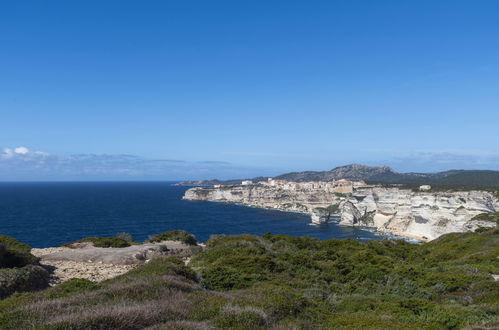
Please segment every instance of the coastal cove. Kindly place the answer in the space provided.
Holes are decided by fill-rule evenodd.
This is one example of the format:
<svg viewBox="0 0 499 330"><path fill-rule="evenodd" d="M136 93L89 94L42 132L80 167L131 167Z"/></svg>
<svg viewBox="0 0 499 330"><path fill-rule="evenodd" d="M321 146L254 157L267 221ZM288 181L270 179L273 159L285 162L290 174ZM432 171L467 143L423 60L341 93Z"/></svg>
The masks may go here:
<svg viewBox="0 0 499 330"><path fill-rule="evenodd" d="M113 236L120 232L130 233L136 240L144 241L149 235L174 229L182 229L191 232L202 242L217 234L231 235L245 233L261 235L267 232L287 234L294 236L309 236L323 239L338 238L342 239L353 238L362 241L380 239L386 237L362 228L343 226L333 223L321 225L310 225L310 217L305 214L263 209L231 204L181 200L188 187L172 186L172 182L67 182L63 183L0 183L0 233L14 237L37 248L56 246L88 236Z"/></svg>

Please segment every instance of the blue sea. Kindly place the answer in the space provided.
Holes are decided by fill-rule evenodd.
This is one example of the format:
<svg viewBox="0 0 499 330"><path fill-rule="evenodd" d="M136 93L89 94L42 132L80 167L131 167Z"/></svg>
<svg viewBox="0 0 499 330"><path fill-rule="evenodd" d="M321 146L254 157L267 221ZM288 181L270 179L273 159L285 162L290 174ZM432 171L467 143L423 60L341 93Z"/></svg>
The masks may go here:
<svg viewBox="0 0 499 330"><path fill-rule="evenodd" d="M362 241L384 238L378 234L357 228L341 226L333 223L322 225L311 225L309 215L253 208L230 204L181 200L187 187L172 186L172 182L81 182L66 183L0 183L0 233L14 237L21 241L38 248L55 246L90 236L113 236L120 232L130 233L137 241L146 240L149 235L175 229L182 229L193 233L199 241L206 241L213 234L238 234L245 233L261 235L267 232L301 236L305 235L321 239L340 238L354 238Z"/></svg>

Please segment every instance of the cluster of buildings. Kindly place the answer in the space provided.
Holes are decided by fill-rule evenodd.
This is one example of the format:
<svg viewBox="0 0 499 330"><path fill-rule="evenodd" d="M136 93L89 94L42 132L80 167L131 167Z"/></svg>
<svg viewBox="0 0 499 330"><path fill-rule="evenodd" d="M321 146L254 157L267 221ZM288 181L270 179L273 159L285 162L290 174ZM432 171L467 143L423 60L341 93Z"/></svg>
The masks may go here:
<svg viewBox="0 0 499 330"><path fill-rule="evenodd" d="M326 192L341 193L352 193L355 188L368 186L364 181L352 181L344 179L329 181L319 181L297 182L270 178L266 181L253 182L252 180L243 180L240 184L244 186L257 185L279 188L279 189L295 191L298 190L322 190ZM419 187L419 191L426 192L430 191L432 187L429 185L422 185ZM219 184L214 186L214 188L219 188L224 186Z"/></svg>
<svg viewBox="0 0 499 330"><path fill-rule="evenodd" d="M319 189L330 192L345 193L352 193L354 187L366 185L363 181L351 181L343 179L339 180L331 181L321 181L299 182L294 182L285 180L281 180L269 178L267 181L260 181L255 183L250 180L246 180L242 181L241 185L252 185L256 184L266 186L280 188L286 190L312 190Z"/></svg>

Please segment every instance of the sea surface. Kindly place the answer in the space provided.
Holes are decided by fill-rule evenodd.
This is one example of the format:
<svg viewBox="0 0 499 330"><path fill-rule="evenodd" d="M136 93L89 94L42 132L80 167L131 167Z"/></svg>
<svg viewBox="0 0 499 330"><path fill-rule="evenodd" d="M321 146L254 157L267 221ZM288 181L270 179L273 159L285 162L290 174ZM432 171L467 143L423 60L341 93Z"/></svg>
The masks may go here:
<svg viewBox="0 0 499 330"><path fill-rule="evenodd" d="M334 223L322 225L311 225L309 215L254 208L230 204L181 200L187 187L172 186L172 182L79 182L67 183L0 183L0 233L14 237L21 241L38 248L56 246L90 236L113 236L120 232L130 233L137 241L146 240L149 235L175 229L182 229L193 233L199 241L206 241L213 234L236 234L247 233L261 235L267 232L301 236L305 235L322 239L338 238L342 239L353 238L363 241L383 238L383 236L363 229L341 226Z"/></svg>

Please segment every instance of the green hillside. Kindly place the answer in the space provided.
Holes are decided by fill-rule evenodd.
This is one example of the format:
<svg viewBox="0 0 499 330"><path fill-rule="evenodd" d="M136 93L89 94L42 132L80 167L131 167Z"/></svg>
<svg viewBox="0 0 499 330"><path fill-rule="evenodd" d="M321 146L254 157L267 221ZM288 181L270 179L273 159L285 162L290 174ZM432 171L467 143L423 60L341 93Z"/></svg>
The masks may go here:
<svg viewBox="0 0 499 330"><path fill-rule="evenodd" d="M480 233L460 233L446 235L430 243L417 245L398 240L373 241L362 243L352 239L320 241L314 238L267 234L261 237L251 235L217 236L209 240L205 251L195 256L188 268L177 258L160 257L126 274L98 284L83 280L71 280L42 292L17 294L0 302L0 329L7 329L247 329L314 329L323 328L346 329L437 329L490 328L499 326L499 284L490 274L499 274L499 229L491 229Z"/></svg>

